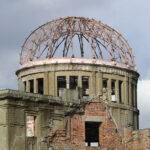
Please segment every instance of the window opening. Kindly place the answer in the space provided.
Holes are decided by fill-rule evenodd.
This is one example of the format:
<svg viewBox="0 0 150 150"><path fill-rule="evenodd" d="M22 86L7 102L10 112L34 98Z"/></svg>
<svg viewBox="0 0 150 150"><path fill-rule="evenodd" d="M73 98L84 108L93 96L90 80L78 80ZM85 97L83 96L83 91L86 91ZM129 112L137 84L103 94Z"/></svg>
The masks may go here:
<svg viewBox="0 0 150 150"><path fill-rule="evenodd" d="M135 84L135 105L137 108L137 86Z"/></svg>
<svg viewBox="0 0 150 150"><path fill-rule="evenodd" d="M99 129L100 123L98 122L85 122L85 138L86 146L94 146L98 147L99 145Z"/></svg>
<svg viewBox="0 0 150 150"><path fill-rule="evenodd" d="M104 78L102 80L103 84L103 88L107 88L107 83L108 79Z"/></svg>
<svg viewBox="0 0 150 150"><path fill-rule="evenodd" d="M82 96L86 98L88 95L89 97L89 77L87 76L83 76L82 79Z"/></svg>
<svg viewBox="0 0 150 150"><path fill-rule="evenodd" d="M26 136L29 137L35 137L35 116L26 116Z"/></svg>
<svg viewBox="0 0 150 150"><path fill-rule="evenodd" d="M132 102L133 107L134 105L134 97L135 99L134 92L134 84L132 84L131 86L131 90Z"/></svg>
<svg viewBox="0 0 150 150"><path fill-rule="evenodd" d="M62 88L66 88L66 76L58 76L57 79L57 93L59 97L59 89Z"/></svg>
<svg viewBox="0 0 150 150"><path fill-rule="evenodd" d="M70 76L70 87L69 85L70 89L76 89L76 88L78 84L78 77L76 76Z"/></svg>
<svg viewBox="0 0 150 150"><path fill-rule="evenodd" d="M122 103L122 81L119 81L119 103Z"/></svg>
<svg viewBox="0 0 150 150"><path fill-rule="evenodd" d="M29 80L30 88L30 93L33 93L34 91L34 80Z"/></svg>
<svg viewBox="0 0 150 150"><path fill-rule="evenodd" d="M24 91L26 92L26 81L23 82Z"/></svg>
<svg viewBox="0 0 150 150"><path fill-rule="evenodd" d="M111 99L114 103L116 101L115 90L115 86L116 80L111 80Z"/></svg>
<svg viewBox="0 0 150 150"><path fill-rule="evenodd" d="M44 86L43 82L43 78L39 78L38 80L37 78L38 90L39 95L40 94L44 94L44 89L43 91L44 87L43 84Z"/></svg>

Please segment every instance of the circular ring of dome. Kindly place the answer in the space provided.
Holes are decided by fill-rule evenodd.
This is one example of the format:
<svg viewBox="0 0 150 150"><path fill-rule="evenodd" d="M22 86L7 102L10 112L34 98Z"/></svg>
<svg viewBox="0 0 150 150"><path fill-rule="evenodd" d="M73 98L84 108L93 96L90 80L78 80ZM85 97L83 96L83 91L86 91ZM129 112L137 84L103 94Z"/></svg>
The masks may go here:
<svg viewBox="0 0 150 150"><path fill-rule="evenodd" d="M22 47L21 55L20 60L20 64L22 65L30 61L31 61L43 58L49 58L56 57L56 53L60 47L62 55L59 57L76 57L75 51L77 44L74 44L73 41L75 38L78 39L79 44L79 50L80 56L76 56L79 57L85 57L86 49L86 43L89 47L90 51L90 57L96 59L106 59L123 63L134 68L135 66L134 61L134 57L132 53L132 50L125 38L120 34L116 31L110 27L96 20L82 17L69 17L65 18L61 18L47 23L34 30L25 41Z"/></svg>

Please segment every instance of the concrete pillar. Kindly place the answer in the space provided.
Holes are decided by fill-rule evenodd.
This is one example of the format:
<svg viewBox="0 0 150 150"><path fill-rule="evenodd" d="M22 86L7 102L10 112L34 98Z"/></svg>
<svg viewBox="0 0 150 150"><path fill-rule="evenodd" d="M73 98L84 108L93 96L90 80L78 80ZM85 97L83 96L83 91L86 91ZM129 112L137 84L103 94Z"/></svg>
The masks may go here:
<svg viewBox="0 0 150 150"><path fill-rule="evenodd" d="M81 88L82 88L82 76L78 76L78 87Z"/></svg>
<svg viewBox="0 0 150 150"><path fill-rule="evenodd" d="M49 94L49 79L48 75L49 77L49 72L45 72L44 75L44 94L47 95Z"/></svg>
<svg viewBox="0 0 150 150"><path fill-rule="evenodd" d="M30 92L30 84L29 79L26 83L26 92Z"/></svg>
<svg viewBox="0 0 150 150"><path fill-rule="evenodd" d="M128 86L129 81L128 77L125 77L124 80L124 104L129 104L129 84Z"/></svg>
<svg viewBox="0 0 150 150"><path fill-rule="evenodd" d="M121 89L122 97L122 102L124 105L125 101L125 83L126 82L122 81Z"/></svg>
<svg viewBox="0 0 150 150"><path fill-rule="evenodd" d="M132 100L131 96L132 96L131 92L131 88L132 80L133 79L129 78L129 105L132 105Z"/></svg>
<svg viewBox="0 0 150 150"><path fill-rule="evenodd" d="M96 94L98 95L102 95L102 90L103 89L102 85L103 87L102 82L102 74L103 73L100 72L96 73Z"/></svg>
<svg viewBox="0 0 150 150"><path fill-rule="evenodd" d="M53 72L49 72L49 95L53 95L54 96L55 95L56 97L57 93L57 84L56 82L55 84L55 79L56 81L57 82L57 78L56 80L55 77L55 73ZM56 94L55 92L56 90Z"/></svg>
<svg viewBox="0 0 150 150"><path fill-rule="evenodd" d="M34 93L38 93L38 88L37 79L34 79Z"/></svg>
<svg viewBox="0 0 150 150"><path fill-rule="evenodd" d="M69 76L66 76L66 88L69 89L70 89L70 83L69 85L70 81Z"/></svg>
<svg viewBox="0 0 150 150"><path fill-rule="evenodd" d="M115 94L116 100L119 104L119 82L120 81L116 80L115 85Z"/></svg>
<svg viewBox="0 0 150 150"><path fill-rule="evenodd" d="M23 88L23 83L21 78L18 78L18 90L23 91L25 91L24 86Z"/></svg>
<svg viewBox="0 0 150 150"><path fill-rule="evenodd" d="M108 94L108 100L109 100L113 99L111 97L111 79L109 77L108 81L107 85L108 84L107 88Z"/></svg>
<svg viewBox="0 0 150 150"><path fill-rule="evenodd" d="M90 77L90 87L89 85L90 91L90 97L94 97L96 94L96 73L94 72L92 72L92 75Z"/></svg>

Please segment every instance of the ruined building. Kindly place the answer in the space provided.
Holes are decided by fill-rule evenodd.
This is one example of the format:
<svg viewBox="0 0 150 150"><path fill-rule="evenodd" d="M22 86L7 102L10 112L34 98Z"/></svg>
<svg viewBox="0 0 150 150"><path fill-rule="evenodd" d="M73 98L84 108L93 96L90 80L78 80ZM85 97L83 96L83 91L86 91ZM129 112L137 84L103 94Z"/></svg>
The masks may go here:
<svg viewBox="0 0 150 150"><path fill-rule="evenodd" d="M137 107L137 83L139 75L135 67L133 54L130 47L125 39L118 32L106 25L96 20L80 17L68 17L58 19L47 23L41 26L32 32L23 44L20 59L21 66L16 72L18 79L18 91L6 89L0 89L0 136L0 149L3 150L91 150L95 149L100 150L150 150L150 129L139 130L139 111Z"/></svg>

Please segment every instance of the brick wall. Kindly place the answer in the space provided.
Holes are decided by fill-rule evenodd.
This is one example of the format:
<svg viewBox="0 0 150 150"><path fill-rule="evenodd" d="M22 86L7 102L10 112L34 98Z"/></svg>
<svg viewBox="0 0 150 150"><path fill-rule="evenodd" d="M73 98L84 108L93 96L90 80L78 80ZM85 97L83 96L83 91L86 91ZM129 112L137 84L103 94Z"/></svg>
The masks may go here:
<svg viewBox="0 0 150 150"><path fill-rule="evenodd" d="M69 150L74 149L81 149L79 150L86 149L90 150L97 149L113 149L120 150L122 147L121 143L122 141L122 137L120 136L116 126L107 108L106 104L98 99L94 101L89 103L84 106L84 112L82 113L79 111L75 113L72 115L66 117L66 125L64 129L65 130L60 129L56 131L55 130L55 134L51 128L51 134L55 135L49 139L49 143L53 148L54 149L59 149L57 150L68 148ZM99 147L89 147L85 146L85 121L90 121L90 118L94 123L93 119L97 119L94 121L96 121L100 120L99 135Z"/></svg>
<svg viewBox="0 0 150 150"><path fill-rule="evenodd" d="M114 119L111 115L108 108L106 103L105 102L100 100L100 98L97 98L97 99L82 106L81 108L69 113L64 120L65 120L64 127L58 129L54 131L52 126L51 130L50 128L50 134L51 136L48 141L51 148L52 146L52 150L150 150L150 129L140 130L133 131L133 130L126 128L124 130L124 137L121 136L117 128L117 126ZM99 147L93 147L85 146L85 122L90 121L91 119L91 122L98 121L100 122L99 131Z"/></svg>
<svg viewBox="0 0 150 150"><path fill-rule="evenodd" d="M150 150L150 129L146 129L142 130L132 131L129 129L125 129L125 138L124 136L125 142L125 148L128 150Z"/></svg>

